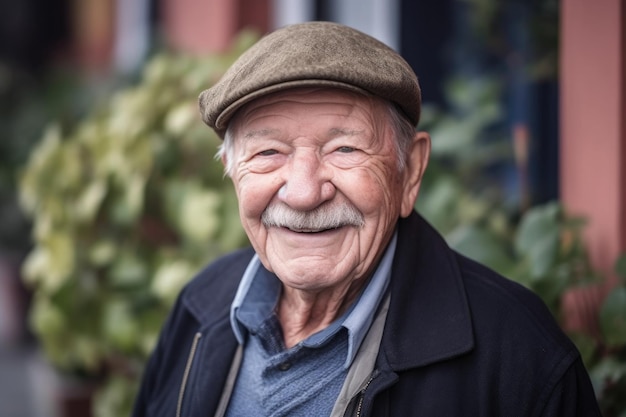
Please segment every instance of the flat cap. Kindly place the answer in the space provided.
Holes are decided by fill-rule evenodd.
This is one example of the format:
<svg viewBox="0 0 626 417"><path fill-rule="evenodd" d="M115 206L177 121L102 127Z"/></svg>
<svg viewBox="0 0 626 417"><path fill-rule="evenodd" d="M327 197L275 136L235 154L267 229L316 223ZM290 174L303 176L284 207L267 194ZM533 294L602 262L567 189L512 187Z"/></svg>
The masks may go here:
<svg viewBox="0 0 626 417"><path fill-rule="evenodd" d="M199 105L203 121L223 137L229 122L239 108L252 100L268 94L296 87L332 87L346 89L364 94L377 96L395 103L413 125L417 125L420 115L421 95L417 77L407 62L394 50L372 37L352 28L332 22L307 22L284 27L265 36L240 56L215 85L200 94Z"/></svg>

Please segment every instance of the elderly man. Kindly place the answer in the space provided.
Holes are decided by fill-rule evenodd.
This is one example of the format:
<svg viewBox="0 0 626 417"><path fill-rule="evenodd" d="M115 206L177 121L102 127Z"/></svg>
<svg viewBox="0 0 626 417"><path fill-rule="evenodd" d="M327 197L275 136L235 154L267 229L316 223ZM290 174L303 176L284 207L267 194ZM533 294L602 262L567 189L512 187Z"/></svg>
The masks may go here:
<svg viewBox="0 0 626 417"><path fill-rule="evenodd" d="M452 251L438 234L413 210L429 155L430 137L415 130L420 114L420 91L415 73L397 53L367 35L338 24L314 22L285 27L263 38L239 59L216 85L200 95L202 119L225 140L219 153L238 195L241 220L253 247L222 258L206 268L183 290L147 367L134 416L600 416L591 385L575 346L565 337L538 298L526 290Z"/></svg>

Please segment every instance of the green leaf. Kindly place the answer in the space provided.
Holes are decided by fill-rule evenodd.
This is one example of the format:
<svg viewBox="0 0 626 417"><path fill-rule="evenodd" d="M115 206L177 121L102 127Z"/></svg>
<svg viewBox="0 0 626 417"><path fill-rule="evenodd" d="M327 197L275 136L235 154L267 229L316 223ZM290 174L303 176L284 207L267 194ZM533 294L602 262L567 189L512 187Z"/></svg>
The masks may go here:
<svg viewBox="0 0 626 417"><path fill-rule="evenodd" d="M459 149L465 149L469 150L472 146L474 142L473 138L477 136L478 131L477 127L472 124L468 121L462 121L450 119L446 119L431 133L436 140L433 141L431 153L435 157L441 157L451 155L462 158L464 154L459 152Z"/></svg>
<svg viewBox="0 0 626 417"><path fill-rule="evenodd" d="M168 112L165 121L165 130L170 133L176 135L181 135L195 123L197 122L197 106L196 102L186 101L174 107L171 111Z"/></svg>
<svg viewBox="0 0 626 417"><path fill-rule="evenodd" d="M552 266L557 260L560 242L560 235L561 231L558 221L558 216L560 212L560 208L558 204L549 204L536 207L528 211L521 221L515 239L515 249L521 255L527 257L530 267L531 275L536 278L540 278L546 275Z"/></svg>
<svg viewBox="0 0 626 417"><path fill-rule="evenodd" d="M153 280L151 289L154 294L171 305L182 288L192 277L195 271L195 269L187 262L180 260L176 261L169 261L160 266L155 275Z"/></svg>
<svg viewBox="0 0 626 417"><path fill-rule="evenodd" d="M626 347L626 287L617 287L610 292L603 304L600 313L600 323L602 332L607 346L612 347Z"/></svg>
<svg viewBox="0 0 626 417"><path fill-rule="evenodd" d="M448 243L455 249L466 256L497 270L502 270L508 266L510 259L501 242L495 236L485 229L472 225L462 225L446 236Z"/></svg>
<svg viewBox="0 0 626 417"><path fill-rule="evenodd" d="M124 351L130 351L135 345L137 340L138 328L136 320L127 301L120 299L110 299L104 306L103 317L103 331L105 336L114 348Z"/></svg>
<svg viewBox="0 0 626 417"><path fill-rule="evenodd" d="M430 185L419 198L416 205L421 214L442 233L447 234L456 224L454 223L458 218L457 211L459 207L458 201L462 191L457 181L450 178L440 178Z"/></svg>
<svg viewBox="0 0 626 417"><path fill-rule="evenodd" d="M146 260L127 251L123 251L120 257L117 258L110 271L110 281L114 286L125 287L140 285L147 282L149 274L149 269Z"/></svg>
<svg viewBox="0 0 626 417"><path fill-rule="evenodd" d="M41 335L53 336L58 335L67 328L67 320L63 313L55 304L51 302L50 298L37 294L33 301L29 317L29 324L34 331Z"/></svg>
<svg viewBox="0 0 626 417"><path fill-rule="evenodd" d="M537 242L547 238L552 240L555 235L559 236L558 217L560 210L560 206L554 203L550 203L543 206L538 206L529 210L521 220L515 241L515 248L521 253L529 252Z"/></svg>
<svg viewBox="0 0 626 417"><path fill-rule="evenodd" d="M91 335L74 334L71 341L72 350L67 350L68 362L72 365L95 373L100 367L105 351L105 347L101 341Z"/></svg>
<svg viewBox="0 0 626 417"><path fill-rule="evenodd" d="M183 200L178 221L179 226L181 231L185 237L197 242L204 242L208 241L213 237L219 226L220 220L218 216L218 210L223 199L219 193L209 190L195 189L193 188L188 190Z"/></svg>
<svg viewBox="0 0 626 417"><path fill-rule="evenodd" d="M129 225L136 222L143 210L144 205L146 182L146 178L140 175L130 175L125 178L124 187L120 196L114 204L112 204L110 213L112 221L120 225Z"/></svg>
<svg viewBox="0 0 626 417"><path fill-rule="evenodd" d="M130 415L134 402L138 388L138 382L123 376L114 376L107 380L101 389L99 389L93 399L93 413L94 417L118 417L121 415Z"/></svg>
<svg viewBox="0 0 626 417"><path fill-rule="evenodd" d="M95 217L107 192L107 187L105 182L100 179L89 184L79 196L73 207L74 217L82 222L91 222Z"/></svg>
<svg viewBox="0 0 626 417"><path fill-rule="evenodd" d="M47 235L44 241L29 254L23 267L23 271L27 279L32 283L36 283L43 292L53 293L58 290L70 277L74 269L75 263L75 248L73 242L72 237L62 232L55 231Z"/></svg>
<svg viewBox="0 0 626 417"><path fill-rule="evenodd" d="M109 240L104 240L97 242L87 249L89 249L89 260L93 265L98 267L103 266L109 264L113 260L117 253L117 248L114 242Z"/></svg>
<svg viewBox="0 0 626 417"><path fill-rule="evenodd" d="M219 240L221 243L224 250L229 251L245 245L248 240L240 220L238 206L238 200L233 188L231 187L225 189L222 195L224 201L221 212L221 217L223 220L220 225L221 230L219 236Z"/></svg>
<svg viewBox="0 0 626 417"><path fill-rule="evenodd" d="M529 249L528 253L531 263L531 268L530 270L532 277L539 279L545 277L549 272L552 266L556 261L558 252L559 242L559 236L556 234L549 234L539 239L538 239L535 245Z"/></svg>

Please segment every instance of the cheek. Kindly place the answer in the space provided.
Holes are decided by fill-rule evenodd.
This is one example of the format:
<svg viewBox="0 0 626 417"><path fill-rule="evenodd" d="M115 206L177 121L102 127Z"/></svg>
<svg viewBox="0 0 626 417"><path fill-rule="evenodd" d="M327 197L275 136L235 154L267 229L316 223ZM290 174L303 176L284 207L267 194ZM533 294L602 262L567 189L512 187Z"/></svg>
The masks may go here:
<svg viewBox="0 0 626 417"><path fill-rule="evenodd" d="M269 204L279 188L279 184L270 177L264 175L248 174L235 182L235 188L239 201L239 207L242 218L250 220L258 219L262 213Z"/></svg>
<svg viewBox="0 0 626 417"><path fill-rule="evenodd" d="M398 176L391 173L384 167L360 172L358 176L352 176L343 182L343 188L347 197L361 210L363 214L369 217L379 217L387 214L393 216L399 209L400 196L402 192Z"/></svg>
<svg viewBox="0 0 626 417"><path fill-rule="evenodd" d="M235 187L239 203L239 212L241 223L247 235L250 242L257 253L264 254L265 250L267 235L266 231L261 222L260 217L263 211L267 206L269 201L267 196L268 194L263 187L256 185L256 181L250 181L246 180L235 182Z"/></svg>

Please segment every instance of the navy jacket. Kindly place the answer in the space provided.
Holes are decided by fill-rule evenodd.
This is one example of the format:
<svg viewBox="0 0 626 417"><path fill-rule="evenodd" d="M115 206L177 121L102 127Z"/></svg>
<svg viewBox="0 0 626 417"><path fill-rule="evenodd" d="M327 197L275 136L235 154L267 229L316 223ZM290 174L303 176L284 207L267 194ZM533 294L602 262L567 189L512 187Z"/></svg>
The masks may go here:
<svg viewBox="0 0 626 417"><path fill-rule="evenodd" d="M541 300L525 288L452 251L440 236L416 212L408 218L400 220L397 248L392 268L391 301L375 370L370 381L359 396L351 402L347 415L380 417L435 416L560 416L600 416L593 390L576 348L562 332ZM233 253L215 262L199 274L182 292L163 330L157 346L147 366L135 406L134 417L163 416L213 417L237 346L229 321L229 308L241 277L253 253L251 248Z"/></svg>

